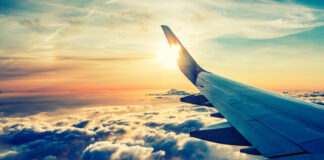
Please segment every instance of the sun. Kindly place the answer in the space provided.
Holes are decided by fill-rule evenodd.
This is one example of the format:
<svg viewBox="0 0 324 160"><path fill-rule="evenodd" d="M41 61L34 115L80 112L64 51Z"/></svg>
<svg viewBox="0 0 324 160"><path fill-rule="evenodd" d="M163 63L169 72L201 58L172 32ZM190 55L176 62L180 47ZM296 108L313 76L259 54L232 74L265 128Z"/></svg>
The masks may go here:
<svg viewBox="0 0 324 160"><path fill-rule="evenodd" d="M176 69L177 67L177 60L179 56L179 52L181 51L181 46L178 44L176 44L169 46L165 43L162 44L158 46L160 46L156 51L156 60L160 63L161 63L163 67L170 69Z"/></svg>

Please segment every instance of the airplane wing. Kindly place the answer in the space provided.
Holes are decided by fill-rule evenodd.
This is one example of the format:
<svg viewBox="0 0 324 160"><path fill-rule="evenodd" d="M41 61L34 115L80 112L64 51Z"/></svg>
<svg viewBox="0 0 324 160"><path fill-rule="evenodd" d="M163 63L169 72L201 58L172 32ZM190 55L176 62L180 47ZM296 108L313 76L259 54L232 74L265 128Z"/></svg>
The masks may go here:
<svg viewBox="0 0 324 160"><path fill-rule="evenodd" d="M161 25L170 46L178 45L182 48L178 51L179 57L177 61L180 69L189 80L200 90L200 94L192 95L181 98L181 101L210 107L214 107L220 112L210 115L213 117L226 118L227 122L221 123L206 127L190 132L190 136L209 141L225 144L247 146L246 148L241 149L241 152L256 155L261 155L270 159L277 160L324 160L324 110L321 106L288 97L233 81L209 72L200 67L169 28L168 26Z"/></svg>

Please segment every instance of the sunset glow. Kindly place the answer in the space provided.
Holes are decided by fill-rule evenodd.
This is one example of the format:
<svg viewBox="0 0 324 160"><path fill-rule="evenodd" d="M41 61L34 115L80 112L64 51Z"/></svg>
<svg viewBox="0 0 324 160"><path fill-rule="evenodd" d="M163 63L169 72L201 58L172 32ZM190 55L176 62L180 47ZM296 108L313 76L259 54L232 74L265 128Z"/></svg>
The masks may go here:
<svg viewBox="0 0 324 160"><path fill-rule="evenodd" d="M177 60L179 56L179 53L181 49L181 46L179 45L174 45L170 46L170 47L164 44L165 45L161 45L161 46L156 52L156 60L163 65L164 68L171 69L177 69Z"/></svg>

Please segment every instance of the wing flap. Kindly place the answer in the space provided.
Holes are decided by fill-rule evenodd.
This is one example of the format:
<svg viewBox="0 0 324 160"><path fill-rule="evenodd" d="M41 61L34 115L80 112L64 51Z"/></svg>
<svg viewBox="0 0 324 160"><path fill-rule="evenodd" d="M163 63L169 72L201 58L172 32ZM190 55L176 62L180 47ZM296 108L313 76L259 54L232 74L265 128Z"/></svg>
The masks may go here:
<svg viewBox="0 0 324 160"><path fill-rule="evenodd" d="M221 113L218 112L210 114L211 117L224 118L225 118Z"/></svg>
<svg viewBox="0 0 324 160"><path fill-rule="evenodd" d="M192 104L201 105L201 106L214 107L211 104L203 95L199 94L193 94L188 96L182 97L179 99L181 100L179 101L184 102Z"/></svg>
<svg viewBox="0 0 324 160"><path fill-rule="evenodd" d="M240 149L240 152L243 153L254 155L260 155L260 152L257 151L255 147L250 147L246 148Z"/></svg>
<svg viewBox="0 0 324 160"><path fill-rule="evenodd" d="M245 146L249 146L250 144L234 127L227 122L222 122L224 123L221 123L210 126L193 131L190 132L190 136L193 137L209 141L223 144L238 145Z"/></svg>

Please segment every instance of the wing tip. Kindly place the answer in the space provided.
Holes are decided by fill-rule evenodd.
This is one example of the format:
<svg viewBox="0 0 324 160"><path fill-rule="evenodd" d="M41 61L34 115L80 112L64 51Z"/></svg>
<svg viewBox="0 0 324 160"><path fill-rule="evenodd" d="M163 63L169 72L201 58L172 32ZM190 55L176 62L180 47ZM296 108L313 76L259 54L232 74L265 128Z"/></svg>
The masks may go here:
<svg viewBox="0 0 324 160"><path fill-rule="evenodd" d="M170 28L166 25L161 25L162 29L168 29Z"/></svg>
<svg viewBox="0 0 324 160"><path fill-rule="evenodd" d="M179 53L179 57L177 61L180 69L191 82L192 82L195 86L197 77L200 72L204 71L195 61L187 51L179 40L167 25L161 25L163 31L170 46L175 45L180 45L181 47L181 52Z"/></svg>
<svg viewBox="0 0 324 160"><path fill-rule="evenodd" d="M166 25L161 25L161 27L163 31L167 37L167 38L169 41L168 36L173 34L170 33L172 33L171 29Z"/></svg>

